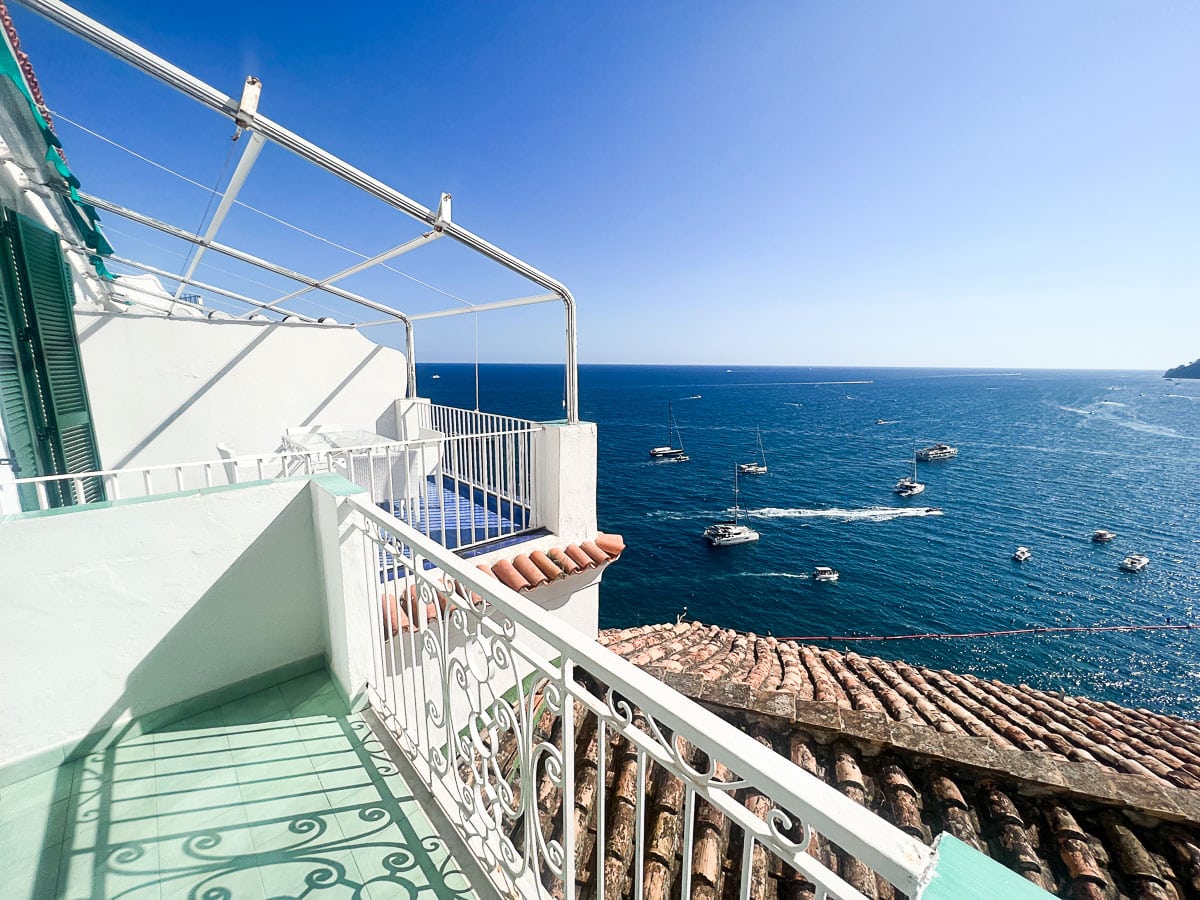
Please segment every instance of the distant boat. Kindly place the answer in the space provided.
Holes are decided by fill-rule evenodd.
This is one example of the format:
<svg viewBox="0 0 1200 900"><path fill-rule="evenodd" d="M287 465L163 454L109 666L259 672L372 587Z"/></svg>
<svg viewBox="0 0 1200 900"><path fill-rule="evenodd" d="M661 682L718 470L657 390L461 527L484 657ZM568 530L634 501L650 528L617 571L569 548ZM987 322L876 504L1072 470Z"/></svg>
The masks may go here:
<svg viewBox="0 0 1200 900"><path fill-rule="evenodd" d="M1018 546L1012 556L1012 559L1017 562L1023 562L1031 558L1032 554L1028 547L1022 546Z"/></svg>
<svg viewBox="0 0 1200 900"><path fill-rule="evenodd" d="M1146 556L1141 554L1129 554L1118 564L1118 568L1123 571L1130 572L1141 572L1148 564L1150 559Z"/></svg>
<svg viewBox="0 0 1200 900"><path fill-rule="evenodd" d="M813 579L819 582L835 582L840 578L840 573L836 570L827 566L817 566L814 568Z"/></svg>
<svg viewBox="0 0 1200 900"><path fill-rule="evenodd" d="M893 420L877 419L875 421L875 425L885 425L898 424L899 420Z"/></svg>
<svg viewBox="0 0 1200 900"><path fill-rule="evenodd" d="M1110 542L1116 537L1116 533L1103 529L1097 529L1091 536L1091 541L1097 543L1106 543Z"/></svg>
<svg viewBox="0 0 1200 900"><path fill-rule="evenodd" d="M949 459L956 457L958 452L956 448L943 443L938 443L916 451L916 458L922 461L937 461Z"/></svg>
<svg viewBox="0 0 1200 900"><path fill-rule="evenodd" d="M918 495L924 491L926 486L917 480L917 452L914 445L913 466L913 472L911 477L906 476L900 479L894 486L893 491L902 498L906 498Z"/></svg>
<svg viewBox="0 0 1200 900"><path fill-rule="evenodd" d="M703 533L704 538L713 546L728 546L756 541L760 539L760 533L746 526L739 524L737 520L739 505L738 470L735 466L734 473L734 503L732 520L715 523L706 527Z"/></svg>
<svg viewBox="0 0 1200 900"><path fill-rule="evenodd" d="M435 374L431 376L433 380L434 379L439 379L441 378L440 374Z"/></svg>
<svg viewBox="0 0 1200 900"><path fill-rule="evenodd" d="M668 401L668 441L666 445L653 448L649 451L650 457L658 460L685 461L689 459L683 447L682 439L676 423L670 401ZM678 440L679 446L675 447L672 440Z"/></svg>
<svg viewBox="0 0 1200 900"><path fill-rule="evenodd" d="M756 427L757 443L759 454L759 462L739 464L738 471L744 474L762 475L767 474L768 470L765 460L765 454L761 439L761 429Z"/></svg>

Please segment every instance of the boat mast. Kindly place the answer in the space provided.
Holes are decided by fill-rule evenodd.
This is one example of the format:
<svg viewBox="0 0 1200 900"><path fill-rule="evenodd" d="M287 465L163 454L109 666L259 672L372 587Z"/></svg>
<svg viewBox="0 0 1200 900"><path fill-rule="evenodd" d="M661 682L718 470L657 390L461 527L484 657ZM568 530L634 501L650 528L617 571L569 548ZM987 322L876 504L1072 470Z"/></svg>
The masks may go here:
<svg viewBox="0 0 1200 900"><path fill-rule="evenodd" d="M734 487L733 524L737 526L737 521L739 506L738 467L735 463L734 468Z"/></svg>

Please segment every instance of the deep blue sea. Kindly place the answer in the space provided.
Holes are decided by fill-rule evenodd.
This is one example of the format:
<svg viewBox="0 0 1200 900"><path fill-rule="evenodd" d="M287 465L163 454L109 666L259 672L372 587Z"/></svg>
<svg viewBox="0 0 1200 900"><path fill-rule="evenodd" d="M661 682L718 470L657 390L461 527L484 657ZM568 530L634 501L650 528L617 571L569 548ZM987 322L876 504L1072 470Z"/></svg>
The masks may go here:
<svg viewBox="0 0 1200 900"><path fill-rule="evenodd" d="M624 535L628 550L602 580L601 627L672 621L686 608L689 619L776 636L855 635L976 632L1034 627L1200 622L1200 381L1168 382L1159 373L816 368L583 366L581 370L581 417L599 425L598 505L601 529ZM1200 718L1200 629L825 644L830 646ZM483 366L480 370L481 409L547 420L561 417L562 368L551 366ZM755 427L761 428L769 474L740 477L742 510L763 538L754 544L712 549L700 537L705 524L730 515L734 464L756 458ZM437 402L474 406L474 367L467 365L420 365L421 393ZM956 460L919 464L925 493L902 501L890 489L910 468L914 441L923 446L940 440L960 448ZM655 463L647 450L667 442L667 400L672 403L690 463ZM1129 551L1147 554L1151 565L1139 575L1121 573L1116 565ZM820 563L840 570L838 583L815 583L809 573ZM1092 544L1088 535L1099 527L1118 532L1112 544ZM1009 558L1017 545L1030 546L1034 558L1020 565Z"/></svg>

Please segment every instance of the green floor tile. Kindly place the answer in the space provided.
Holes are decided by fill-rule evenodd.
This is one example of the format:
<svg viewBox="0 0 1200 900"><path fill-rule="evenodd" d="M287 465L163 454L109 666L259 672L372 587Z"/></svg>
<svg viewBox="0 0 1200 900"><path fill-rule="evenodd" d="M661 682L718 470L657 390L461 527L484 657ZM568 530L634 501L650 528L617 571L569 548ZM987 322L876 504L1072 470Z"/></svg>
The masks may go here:
<svg viewBox="0 0 1200 900"><path fill-rule="evenodd" d="M116 898L167 900L200 896L249 899L318 895L324 900L356 897L367 900L401 897L449 898L469 893L456 865L448 858L431 825L362 719L347 712L326 673L314 673L87 755L53 773L6 787L0 797L0 859L9 860L0 896L93 900Z"/></svg>

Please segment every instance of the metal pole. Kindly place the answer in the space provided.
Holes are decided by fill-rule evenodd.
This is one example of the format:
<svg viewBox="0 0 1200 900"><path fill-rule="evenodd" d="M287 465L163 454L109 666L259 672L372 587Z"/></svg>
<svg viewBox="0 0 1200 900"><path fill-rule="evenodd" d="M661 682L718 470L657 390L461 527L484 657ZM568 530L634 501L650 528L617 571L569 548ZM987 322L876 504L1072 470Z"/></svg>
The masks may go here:
<svg viewBox="0 0 1200 900"><path fill-rule="evenodd" d="M171 280L177 280L181 283L197 287L261 309L267 309L266 304L230 290L193 279L183 279L180 275L137 261L116 255L107 257L117 263L139 269L154 275ZM274 313L289 315L310 323L316 322L313 318L281 309L272 309Z"/></svg>
<svg viewBox="0 0 1200 900"><path fill-rule="evenodd" d="M569 423L578 422L577 350L575 300L565 285L453 222L440 222L436 213L352 165L267 118L256 115L247 123L266 138L429 226L441 226L446 235L552 292L562 300L566 314L566 416ZM203 104L236 121L239 117L239 104L227 95L58 0L17 0L24 6Z"/></svg>
<svg viewBox="0 0 1200 900"><path fill-rule="evenodd" d="M88 203L101 209L193 244L203 244L203 239L180 228L86 193L80 192L80 196ZM209 249L289 279L313 286L319 284L315 279L215 241L207 243ZM338 287L330 286L325 288L327 292L378 312L390 315L401 321L408 321L404 313ZM171 273L172 280L179 277Z"/></svg>
<svg viewBox="0 0 1200 900"><path fill-rule="evenodd" d="M203 255L225 219L259 155L266 139L256 132L252 132L228 185L206 231L181 280L175 295L177 300L181 294L185 283L196 271Z"/></svg>
<svg viewBox="0 0 1200 900"><path fill-rule="evenodd" d="M324 289L336 282L388 261L434 241L442 236L441 232L429 231L403 244L363 261L321 280L315 285L302 288L272 302L269 306L289 301L315 289Z"/></svg>

